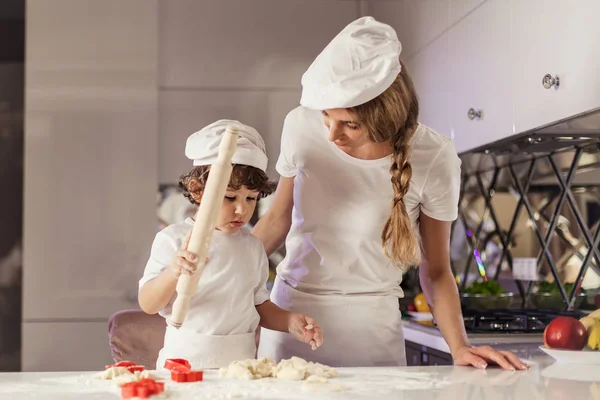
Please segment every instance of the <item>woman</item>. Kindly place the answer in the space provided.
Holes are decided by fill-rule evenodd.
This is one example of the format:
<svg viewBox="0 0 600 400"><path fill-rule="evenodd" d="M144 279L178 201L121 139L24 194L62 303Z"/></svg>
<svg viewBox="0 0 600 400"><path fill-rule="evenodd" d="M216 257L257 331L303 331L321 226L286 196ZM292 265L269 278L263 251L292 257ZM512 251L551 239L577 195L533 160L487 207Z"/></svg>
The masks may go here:
<svg viewBox="0 0 600 400"><path fill-rule="evenodd" d="M403 295L400 285L403 273L410 267L419 265L420 281L437 323L450 349L456 364L485 368L490 360L509 370L526 368L513 353L496 351L488 347L471 347L465 333L457 289L450 267L449 244L451 221L457 218L460 180L460 161L451 141L418 122L418 103L411 79L399 60L401 45L393 29L367 16L353 22L341 31L315 60L303 76L301 106L290 112L284 123L280 156L276 167L281 177L273 202L254 230L270 255L285 241L287 254L279 267L271 298L274 303L293 312L307 313L318 319L328 340L316 351L308 352L279 332L263 330L258 355L281 359L296 355L335 366L385 366L406 364L404 344L398 300Z"/></svg>

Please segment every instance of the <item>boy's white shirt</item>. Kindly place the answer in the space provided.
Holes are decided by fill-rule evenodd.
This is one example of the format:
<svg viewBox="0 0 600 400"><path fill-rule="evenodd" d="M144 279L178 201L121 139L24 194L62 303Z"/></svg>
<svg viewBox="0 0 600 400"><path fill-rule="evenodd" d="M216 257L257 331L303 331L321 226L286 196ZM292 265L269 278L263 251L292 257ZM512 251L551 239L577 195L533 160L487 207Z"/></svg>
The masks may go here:
<svg viewBox="0 0 600 400"><path fill-rule="evenodd" d="M242 227L236 234L226 234L215 229L208 252L209 262L205 267L200 278L196 294L192 297L184 325L188 329L203 335L229 335L253 333L259 324L260 317L255 307L269 300L269 293L266 287L269 272L268 261L262 242ZM146 283L157 276L170 265L184 238L193 228L193 220L188 217L185 221L168 226L157 234L153 243L150 257L145 268L144 274L139 283L140 288ZM170 302L159 314L167 319L171 316L172 306L177 294L175 294Z"/></svg>

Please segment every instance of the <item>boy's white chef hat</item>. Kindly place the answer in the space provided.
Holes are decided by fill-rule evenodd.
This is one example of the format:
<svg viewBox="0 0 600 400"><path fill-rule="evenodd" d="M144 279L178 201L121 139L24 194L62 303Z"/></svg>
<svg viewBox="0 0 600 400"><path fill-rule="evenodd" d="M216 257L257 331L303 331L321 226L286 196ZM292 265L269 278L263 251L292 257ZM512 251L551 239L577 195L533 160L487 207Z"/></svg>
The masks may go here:
<svg viewBox="0 0 600 400"><path fill-rule="evenodd" d="M232 159L232 164L239 164L253 166L266 172L268 161L265 144L259 133L253 128L234 120L219 120L190 135L186 142L185 155L192 160L194 166L211 165L217 160L219 147L227 126L231 125L237 129L238 136L237 143L237 147Z"/></svg>
<svg viewBox="0 0 600 400"><path fill-rule="evenodd" d="M326 47L318 56L303 75L301 81L303 88L301 99L301 104L308 108L319 110L338 108L350 108L367 102L381 94L392 84L401 70L399 59L402 47L393 28L386 24L377 21L372 17L362 17L347 25Z"/></svg>

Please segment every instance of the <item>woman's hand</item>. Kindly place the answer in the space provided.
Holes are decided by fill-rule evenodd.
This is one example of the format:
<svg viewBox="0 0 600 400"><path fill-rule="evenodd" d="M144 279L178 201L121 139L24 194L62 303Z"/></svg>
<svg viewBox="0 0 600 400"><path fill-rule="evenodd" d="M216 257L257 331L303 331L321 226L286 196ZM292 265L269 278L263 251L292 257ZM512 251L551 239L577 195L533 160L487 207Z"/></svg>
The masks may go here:
<svg viewBox="0 0 600 400"><path fill-rule="evenodd" d="M291 335L298 340L304 343L307 343L311 345L312 350L315 350L322 345L323 342L321 329L315 320L302 314L290 314L288 330Z"/></svg>
<svg viewBox="0 0 600 400"><path fill-rule="evenodd" d="M529 368L529 366L521 362L517 356L511 352L507 351L498 351L488 346L476 347L470 347L464 346L457 349L453 355L455 365L462 366L473 366L480 369L485 369L489 362L495 363L505 370L525 370Z"/></svg>

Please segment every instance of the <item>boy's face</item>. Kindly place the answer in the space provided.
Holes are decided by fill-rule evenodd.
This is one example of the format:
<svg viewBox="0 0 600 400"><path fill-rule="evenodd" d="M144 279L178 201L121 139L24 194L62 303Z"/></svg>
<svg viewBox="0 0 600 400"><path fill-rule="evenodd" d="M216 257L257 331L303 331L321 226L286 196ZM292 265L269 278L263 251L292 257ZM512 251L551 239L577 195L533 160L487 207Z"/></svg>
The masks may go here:
<svg viewBox="0 0 600 400"><path fill-rule="evenodd" d="M258 200L259 192L249 190L246 186L242 186L239 190L235 190L228 188L225 194L222 205L221 210L217 219L216 228L225 233L235 233L244 225L249 221L253 214Z"/></svg>

